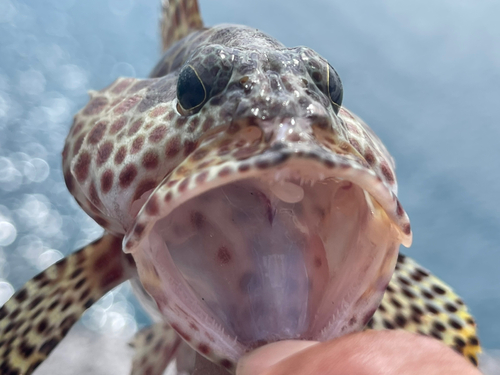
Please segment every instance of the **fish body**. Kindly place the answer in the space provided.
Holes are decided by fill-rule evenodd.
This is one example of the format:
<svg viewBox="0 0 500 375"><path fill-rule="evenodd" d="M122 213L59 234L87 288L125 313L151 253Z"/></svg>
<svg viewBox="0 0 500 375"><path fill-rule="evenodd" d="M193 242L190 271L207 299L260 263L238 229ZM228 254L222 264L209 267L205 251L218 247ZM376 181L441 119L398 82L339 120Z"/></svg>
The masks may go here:
<svg viewBox="0 0 500 375"><path fill-rule="evenodd" d="M394 161L381 141L363 121L342 106L343 88L339 75L325 59L307 47L288 48L266 34L247 26L225 25L204 29L196 1L176 1L164 5L162 31L165 53L148 79L121 78L103 90L90 92L90 101L75 117L63 150L63 170L67 187L82 208L108 232L98 247L91 245L46 271L20 291L0 311L0 332L8 339L0 341L4 369L30 373L66 333L66 325L50 337L43 329L23 340L19 332L34 329L25 325L26 310L35 301L43 307L34 319L66 317L66 304L77 309L68 321L70 326L88 306L116 284L131 278L138 294L159 321L155 341L149 332L136 341L139 355L134 361L134 373L147 372L144 366L151 343L165 343L164 357L150 365L159 374L172 358L180 359L181 338L200 354L232 372L241 355L268 342L286 339L327 340L366 328L401 328L437 337L473 360L479 349L474 324L460 299L423 269L397 253L401 243L409 247L412 236L408 217L398 199ZM59 308L52 307L57 290L69 300ZM87 254L91 267L79 267L83 255ZM103 280L87 289L80 289L89 280ZM71 264L71 272L59 273L66 263ZM124 252L116 253L119 241ZM36 289L44 292L36 298Z"/></svg>
<svg viewBox="0 0 500 375"><path fill-rule="evenodd" d="M64 167L67 185L82 207L114 235L124 235L124 249L134 257L143 287L155 300L166 320L195 346L208 346L210 355L235 363L243 353L265 342L286 339L328 339L362 329L374 313L393 272L400 242L410 243L411 235L408 219L395 195L397 189L392 160L382 143L362 121L341 106L342 86L336 71L321 56L306 47L288 48L260 31L244 26L222 25L192 33L169 49L148 80L120 79L107 89L93 93L90 103L77 114L65 147Z"/></svg>

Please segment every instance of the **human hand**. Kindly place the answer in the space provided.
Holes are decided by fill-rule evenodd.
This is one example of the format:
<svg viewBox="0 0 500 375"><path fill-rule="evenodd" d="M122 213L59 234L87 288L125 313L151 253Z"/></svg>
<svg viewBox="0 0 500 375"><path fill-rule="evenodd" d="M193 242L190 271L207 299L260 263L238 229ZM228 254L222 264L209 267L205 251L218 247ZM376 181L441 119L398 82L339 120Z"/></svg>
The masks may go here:
<svg viewBox="0 0 500 375"><path fill-rule="evenodd" d="M283 341L267 345L256 350L241 359L238 365L236 375L348 375L441 375L445 374L464 375L480 375L479 370L461 356L437 340L423 336L402 331L366 331L349 335L327 342L322 343L307 341Z"/></svg>

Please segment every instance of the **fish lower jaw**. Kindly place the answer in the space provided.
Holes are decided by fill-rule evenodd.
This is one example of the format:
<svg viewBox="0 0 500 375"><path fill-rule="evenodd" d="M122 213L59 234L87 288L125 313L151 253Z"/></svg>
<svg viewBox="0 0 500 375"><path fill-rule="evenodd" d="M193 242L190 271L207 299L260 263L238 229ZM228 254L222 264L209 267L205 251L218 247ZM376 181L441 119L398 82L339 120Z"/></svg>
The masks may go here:
<svg viewBox="0 0 500 375"><path fill-rule="evenodd" d="M336 178L316 179L300 178L291 170L284 171L272 180L264 175L240 180L208 190L182 203L166 216L159 218L132 253L137 264L141 283L154 300L163 316L194 348L207 357L225 358L234 363L247 351L269 342L288 339L326 340L361 329L373 315L393 272L400 242L399 232L378 204L362 189L352 182Z"/></svg>

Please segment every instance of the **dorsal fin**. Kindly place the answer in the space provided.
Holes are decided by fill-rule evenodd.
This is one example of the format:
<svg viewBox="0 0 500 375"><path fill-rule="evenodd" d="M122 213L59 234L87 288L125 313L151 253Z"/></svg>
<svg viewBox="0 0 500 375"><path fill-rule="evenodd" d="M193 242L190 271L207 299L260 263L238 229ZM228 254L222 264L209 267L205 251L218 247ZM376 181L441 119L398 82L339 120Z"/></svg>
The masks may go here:
<svg viewBox="0 0 500 375"><path fill-rule="evenodd" d="M30 375L40 363L41 364L58 343L63 339L71 327L92 304L117 285L136 275L133 260L121 251L122 239L106 234L102 238L61 260L27 282L0 310L0 374L17 374Z"/></svg>
<svg viewBox="0 0 500 375"><path fill-rule="evenodd" d="M196 30L203 28L203 22L200 14L197 0L162 0L162 14L161 25L162 45L163 51L167 50L171 45Z"/></svg>

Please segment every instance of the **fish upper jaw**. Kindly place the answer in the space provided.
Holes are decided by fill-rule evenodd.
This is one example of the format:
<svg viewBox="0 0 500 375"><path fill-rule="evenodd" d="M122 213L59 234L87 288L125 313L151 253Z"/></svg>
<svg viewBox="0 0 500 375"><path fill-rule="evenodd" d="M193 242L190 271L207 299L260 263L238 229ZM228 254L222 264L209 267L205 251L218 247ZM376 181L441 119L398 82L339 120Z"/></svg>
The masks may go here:
<svg viewBox="0 0 500 375"><path fill-rule="evenodd" d="M350 155L337 154L327 149L308 132L294 142L286 138L291 121L285 120L282 128L265 141L265 131L244 127L231 136L232 143L226 137L209 139L161 183L145 203L124 239L124 249L134 256L142 283L168 321L194 348L210 346L208 357L236 360L248 350L267 342L285 339L327 340L362 328L374 312L392 275L400 242L409 240L403 231L405 218L400 217L391 191L376 174Z"/></svg>

